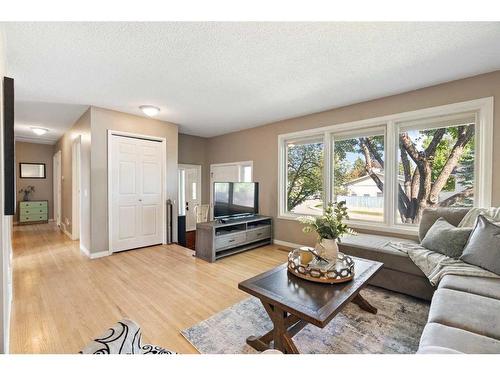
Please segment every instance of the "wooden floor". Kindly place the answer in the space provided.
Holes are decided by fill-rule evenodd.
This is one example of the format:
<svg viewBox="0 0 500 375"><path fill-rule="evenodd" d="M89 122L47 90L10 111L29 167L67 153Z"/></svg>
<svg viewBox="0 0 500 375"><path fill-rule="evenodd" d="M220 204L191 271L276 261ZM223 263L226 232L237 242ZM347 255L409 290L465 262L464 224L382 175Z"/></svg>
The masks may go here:
<svg viewBox="0 0 500 375"><path fill-rule="evenodd" d="M139 323L143 330L143 342L163 346L181 353L196 353L194 349L178 332L249 296L237 289L238 282L285 262L287 253L276 246L267 246L223 259L213 264L194 258L193 251L174 245L158 246L114 254L108 257L91 260L80 253L78 241L72 241L58 230L53 224L15 226L13 239L14 293L11 327L11 353L76 353L87 343L121 318L129 317Z"/></svg>

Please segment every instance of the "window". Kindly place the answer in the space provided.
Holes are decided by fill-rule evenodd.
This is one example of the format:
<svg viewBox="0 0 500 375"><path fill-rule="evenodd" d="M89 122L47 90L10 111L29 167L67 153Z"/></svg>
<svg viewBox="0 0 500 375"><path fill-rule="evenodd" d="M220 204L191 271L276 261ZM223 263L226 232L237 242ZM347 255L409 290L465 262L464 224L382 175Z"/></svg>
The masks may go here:
<svg viewBox="0 0 500 375"><path fill-rule="evenodd" d="M317 215L323 212L324 201L323 188L324 144L321 138L296 141L292 140L286 143L286 158L287 162L286 175L286 209L289 213L304 215Z"/></svg>
<svg viewBox="0 0 500 375"><path fill-rule="evenodd" d="M412 224L418 224L424 208L430 206L448 207L452 206L463 207L472 207L474 203L475 157L475 115L449 120L431 119L414 126L402 123L399 131L398 172L398 211L396 216L399 223Z"/></svg>
<svg viewBox="0 0 500 375"><path fill-rule="evenodd" d="M239 168L241 168L240 173L240 182L252 182L252 165L244 165Z"/></svg>
<svg viewBox="0 0 500 375"><path fill-rule="evenodd" d="M415 233L423 210L428 207L466 207L491 205L492 183L491 179L492 171L493 98L484 98L470 101L309 130L279 136L279 217L293 219L301 215L320 215L328 202L346 201L349 217L349 224L355 228L374 228L387 232Z"/></svg>
<svg viewBox="0 0 500 375"><path fill-rule="evenodd" d="M354 220L383 222L384 218L384 199L383 195L385 148L383 131L365 131L356 136L351 135L341 136L333 136L333 201L345 201L350 219Z"/></svg>

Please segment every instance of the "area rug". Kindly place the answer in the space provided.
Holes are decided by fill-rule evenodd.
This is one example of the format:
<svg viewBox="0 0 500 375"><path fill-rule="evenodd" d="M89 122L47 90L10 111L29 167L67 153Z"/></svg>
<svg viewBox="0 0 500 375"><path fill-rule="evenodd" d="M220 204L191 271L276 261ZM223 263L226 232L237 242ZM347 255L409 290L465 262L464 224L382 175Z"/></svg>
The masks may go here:
<svg viewBox="0 0 500 375"><path fill-rule="evenodd" d="M350 302L323 330L310 324L294 337L295 343L301 353L318 354L336 353L341 354L381 353L398 354L414 353L418 350L419 339L427 319L430 303L414 298L375 287L366 287L361 294L374 306L378 308L378 313L374 315L364 311ZM242 301L183 331L180 333L202 354L225 354L257 353L254 349L246 344L246 338L251 335L261 335L272 329L272 324L259 300L253 297Z"/></svg>

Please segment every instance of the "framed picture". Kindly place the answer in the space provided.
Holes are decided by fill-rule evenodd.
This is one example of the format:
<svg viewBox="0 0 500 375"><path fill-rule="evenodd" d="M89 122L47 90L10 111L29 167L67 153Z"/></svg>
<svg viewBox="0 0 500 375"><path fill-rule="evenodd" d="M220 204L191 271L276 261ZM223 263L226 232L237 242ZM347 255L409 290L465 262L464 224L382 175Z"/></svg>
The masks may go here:
<svg viewBox="0 0 500 375"><path fill-rule="evenodd" d="M46 177L46 165L43 163L19 163L20 169L20 178L33 179L45 179Z"/></svg>

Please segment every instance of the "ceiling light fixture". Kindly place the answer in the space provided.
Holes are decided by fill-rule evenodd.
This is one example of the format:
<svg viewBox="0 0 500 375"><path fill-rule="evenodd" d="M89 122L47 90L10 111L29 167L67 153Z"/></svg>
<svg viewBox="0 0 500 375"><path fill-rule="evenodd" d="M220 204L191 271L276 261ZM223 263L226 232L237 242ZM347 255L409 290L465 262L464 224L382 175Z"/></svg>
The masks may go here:
<svg viewBox="0 0 500 375"><path fill-rule="evenodd" d="M31 129L36 135L41 136L47 133L49 130L44 128L36 127L31 127Z"/></svg>
<svg viewBox="0 0 500 375"><path fill-rule="evenodd" d="M160 111L161 110L157 107L149 105L142 105L139 107L142 111L142 112L146 114L147 116L152 117L156 116Z"/></svg>

